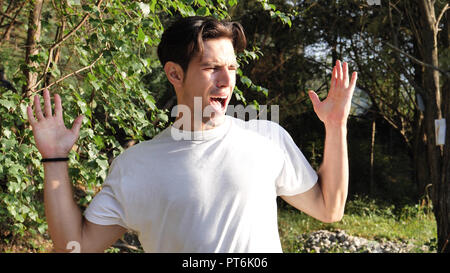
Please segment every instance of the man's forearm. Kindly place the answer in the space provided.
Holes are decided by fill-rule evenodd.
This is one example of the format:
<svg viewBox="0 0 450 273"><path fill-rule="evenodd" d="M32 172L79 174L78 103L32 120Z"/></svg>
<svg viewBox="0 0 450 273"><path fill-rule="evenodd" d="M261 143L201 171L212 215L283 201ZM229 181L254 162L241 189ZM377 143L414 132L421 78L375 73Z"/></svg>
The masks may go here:
<svg viewBox="0 0 450 273"><path fill-rule="evenodd" d="M324 157L323 162L318 172L321 187L324 200L324 204L328 214L332 221L340 220L343 216L348 189L348 181L349 175L348 164L347 137L347 130L345 125L339 126L329 126L325 126L326 131L324 153Z"/></svg>
<svg viewBox="0 0 450 273"><path fill-rule="evenodd" d="M46 162L44 165L44 172L45 176L44 181L44 198L45 212L48 224L49 232L54 244L55 250L58 251L65 251L68 242L72 241L81 242L82 226L82 216L80 210L74 200L72 188L69 178L68 171L68 162Z"/></svg>

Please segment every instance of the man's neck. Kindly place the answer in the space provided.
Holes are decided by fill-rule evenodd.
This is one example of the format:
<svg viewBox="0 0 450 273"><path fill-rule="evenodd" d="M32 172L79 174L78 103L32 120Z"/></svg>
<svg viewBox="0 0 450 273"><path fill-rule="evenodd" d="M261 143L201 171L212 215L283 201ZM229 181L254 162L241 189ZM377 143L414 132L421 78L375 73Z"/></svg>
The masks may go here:
<svg viewBox="0 0 450 273"><path fill-rule="evenodd" d="M218 118L212 119L205 119L201 120L195 119L192 117L189 122L188 119L183 117L179 115L178 114L173 126L176 128L180 130L189 131L201 131L210 130L215 128L219 126L224 123L225 117L223 116Z"/></svg>

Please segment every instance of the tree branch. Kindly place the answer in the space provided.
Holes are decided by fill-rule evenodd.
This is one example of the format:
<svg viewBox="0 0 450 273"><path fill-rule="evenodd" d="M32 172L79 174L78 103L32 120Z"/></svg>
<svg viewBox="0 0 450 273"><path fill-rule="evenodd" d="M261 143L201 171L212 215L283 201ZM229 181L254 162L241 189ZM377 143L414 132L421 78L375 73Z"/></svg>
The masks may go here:
<svg viewBox="0 0 450 273"><path fill-rule="evenodd" d="M39 92L43 90L47 89L52 86L59 83L60 82L71 76L75 75L85 70L90 69L94 66L97 61L102 57L103 53L104 52L102 52L93 63L78 70L68 74L59 79L40 89L32 92L29 93L31 94L27 94L27 97L31 97L32 94L35 93Z"/></svg>
<svg viewBox="0 0 450 273"><path fill-rule="evenodd" d="M438 31L438 27L439 23L443 16L446 11L450 8L448 2L441 11L436 21L435 27L436 31L437 34Z"/></svg>
<svg viewBox="0 0 450 273"><path fill-rule="evenodd" d="M4 12L2 11L0 11L0 14L5 17L11 20L15 19L13 18L15 17L12 17ZM21 22L17 21L17 23L23 24L23 22ZM6 25L2 25L4 26L8 25L7 23Z"/></svg>
<svg viewBox="0 0 450 273"><path fill-rule="evenodd" d="M16 19L19 14L24 6L26 2L27 1L23 1L21 4L21 5L18 10L15 14L11 19L11 21L9 25L5 31L1 39L0 40L0 45L2 44L5 38L11 30L15 23L16 23Z"/></svg>
<svg viewBox="0 0 450 273"><path fill-rule="evenodd" d="M12 12L12 10L15 8L12 6L14 3L14 1L9 1L9 3L5 12L3 13L4 12L0 13L4 16L0 19L0 25L2 25L5 18L11 18L5 14ZM3 2L2 4L2 10L3 8Z"/></svg>
<svg viewBox="0 0 450 273"><path fill-rule="evenodd" d="M87 13L75 28L74 28L68 33L59 40L57 41L50 47L46 66L42 75L35 85L31 88L29 89L33 89L35 88L41 83L47 73L51 63L53 59L52 56L53 56L53 52L56 48L70 37L77 31L82 27L89 17L90 17L91 13ZM96 5L98 9L103 1L104 0L99 0Z"/></svg>
<svg viewBox="0 0 450 273"><path fill-rule="evenodd" d="M413 61L423 66L427 66L427 67L431 68L440 72L445 76L450 78L450 73L432 65L424 62L416 58L391 44L387 42L384 42L380 41L384 44L388 46L402 54L407 56L408 57Z"/></svg>

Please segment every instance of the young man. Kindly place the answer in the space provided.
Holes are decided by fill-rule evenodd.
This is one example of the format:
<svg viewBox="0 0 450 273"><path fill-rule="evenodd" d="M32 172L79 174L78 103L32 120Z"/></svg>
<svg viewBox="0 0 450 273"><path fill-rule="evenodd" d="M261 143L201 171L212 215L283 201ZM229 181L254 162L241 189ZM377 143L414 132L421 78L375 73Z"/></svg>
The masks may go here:
<svg viewBox="0 0 450 273"><path fill-rule="evenodd" d="M343 215L348 185L348 164L346 140L346 124L356 80L355 71L349 84L347 64L337 61L332 73L331 88L327 98L321 102L315 92L309 92L315 111L326 128L324 160L317 174L311 167L287 132L276 123L262 120L244 121L225 115L235 84L237 66L235 52L245 48L245 35L239 23L220 22L210 18L190 17L179 20L164 32L158 50L158 55L169 80L174 87L178 101L178 115L175 123L150 141L143 142L128 149L114 160L102 189L95 197L83 215L74 201L68 175L68 163L55 158L65 158L78 137L82 116L75 120L72 129L67 129L63 122L60 96L54 94L55 107L53 116L49 92L44 90L44 115L41 109L38 95L34 99L36 119L28 106L28 114L37 146L44 159L45 182L44 189L45 210L50 233L56 251L67 251L67 246L76 241L82 252L102 252L124 234L127 229L137 231L145 252L282 252L277 225L276 197L280 196L294 207L324 222L339 221Z"/></svg>

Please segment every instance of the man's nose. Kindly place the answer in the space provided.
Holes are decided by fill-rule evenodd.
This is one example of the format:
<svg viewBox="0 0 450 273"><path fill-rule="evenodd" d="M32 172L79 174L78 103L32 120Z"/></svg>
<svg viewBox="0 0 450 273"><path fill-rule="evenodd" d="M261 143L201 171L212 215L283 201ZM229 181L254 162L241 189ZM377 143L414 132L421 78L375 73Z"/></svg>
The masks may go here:
<svg viewBox="0 0 450 273"><path fill-rule="evenodd" d="M220 88L229 87L231 84L232 86L233 78L233 73L235 72L227 68L222 68L217 75L216 82L216 87Z"/></svg>

